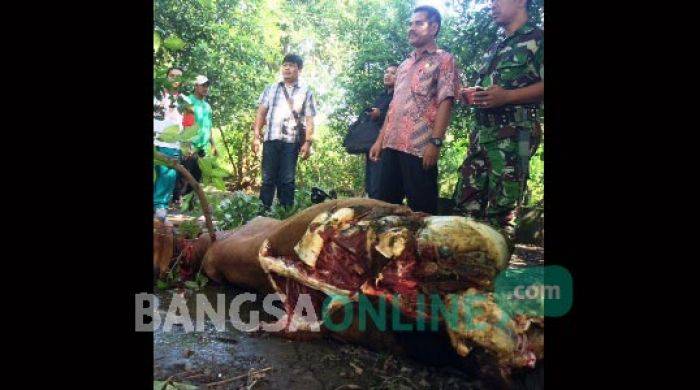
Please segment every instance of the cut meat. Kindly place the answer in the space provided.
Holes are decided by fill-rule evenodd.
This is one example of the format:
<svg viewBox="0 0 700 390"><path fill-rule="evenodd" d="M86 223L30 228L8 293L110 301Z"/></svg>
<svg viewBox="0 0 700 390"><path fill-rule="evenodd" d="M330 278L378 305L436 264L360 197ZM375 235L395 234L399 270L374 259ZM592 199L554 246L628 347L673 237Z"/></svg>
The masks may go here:
<svg viewBox="0 0 700 390"><path fill-rule="evenodd" d="M544 357L544 325L543 318L531 317L516 313L511 316L496 304L493 294L480 292L473 287L461 294L451 294L447 296L448 307L453 304L458 308L455 326L448 326L447 330L453 346L461 356L467 356L475 345L483 348L496 357L499 366L516 368L525 367L534 368L536 361Z"/></svg>
<svg viewBox="0 0 700 390"><path fill-rule="evenodd" d="M329 331L322 323L322 304L329 295L339 295L351 301L356 313L361 294L373 302L382 299L397 305L403 318L439 321L440 333L434 335L436 344L454 348L453 355L466 361L491 362L507 373L512 368L530 367L543 358L543 320L528 313L507 312L493 298L494 278L509 265L510 249L503 236L490 226L460 217L440 217L414 212L405 207L369 199L342 199L315 205L283 221L258 217L211 245L204 256L204 269L209 277L262 291L273 291L286 296L284 307L288 321L284 335L298 339L320 336L323 332L311 332L320 326L322 331ZM390 331L363 335L354 317L351 329L333 336L351 342L387 345L406 342L406 337ZM303 293L307 294L317 317L310 321L294 311ZM428 305L418 305L424 295L426 304L435 298L445 307L458 307L456 319L442 310L433 313ZM198 256L208 245L206 236L201 236L196 244ZM340 305L330 307L331 318L338 318ZM426 340L432 336L426 332L421 337ZM405 350L400 345L393 350Z"/></svg>

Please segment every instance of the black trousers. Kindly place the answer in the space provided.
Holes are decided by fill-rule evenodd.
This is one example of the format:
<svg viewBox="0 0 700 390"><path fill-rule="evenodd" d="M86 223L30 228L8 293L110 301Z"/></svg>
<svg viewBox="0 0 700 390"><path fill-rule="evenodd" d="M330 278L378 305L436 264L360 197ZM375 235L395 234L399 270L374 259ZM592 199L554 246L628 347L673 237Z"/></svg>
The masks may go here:
<svg viewBox="0 0 700 390"><path fill-rule="evenodd" d="M263 145L262 172L262 185L260 191L260 198L262 202L267 208L271 207L276 190L280 205L287 206L292 206L294 203L296 167L300 149L300 143L289 143L278 140L265 141Z"/></svg>
<svg viewBox="0 0 700 390"><path fill-rule="evenodd" d="M422 158L392 149L383 149L381 155L382 166L381 171L380 200L395 204L402 204L404 197L408 200L408 206L414 211L419 211L436 215L438 202L438 172L437 165L427 170L422 167Z"/></svg>
<svg viewBox="0 0 700 390"><path fill-rule="evenodd" d="M367 152L366 156L365 175L365 189L367 194L369 198L375 199L379 199L380 194L381 172L381 166L382 160L375 162L369 159L369 155Z"/></svg>
<svg viewBox="0 0 700 390"><path fill-rule="evenodd" d="M186 156L182 157L181 162L183 166L194 178L197 182L201 182L202 177L202 173L198 163L198 155L194 154L193 156ZM182 196L189 194L193 189L191 185L187 182L183 176L178 173L173 195L173 200L175 201L180 200Z"/></svg>

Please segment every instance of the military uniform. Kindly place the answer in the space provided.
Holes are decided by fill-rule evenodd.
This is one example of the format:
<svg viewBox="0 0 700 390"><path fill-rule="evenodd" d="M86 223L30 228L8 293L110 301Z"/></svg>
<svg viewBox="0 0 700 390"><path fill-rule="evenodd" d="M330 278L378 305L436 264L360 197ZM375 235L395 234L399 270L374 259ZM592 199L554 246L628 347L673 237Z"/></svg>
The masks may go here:
<svg viewBox="0 0 700 390"><path fill-rule="evenodd" d="M461 168L461 174L454 196L457 209L464 214L498 227L512 229L514 222L516 209L522 199L528 175L529 160L539 144L538 104L525 105L507 105L491 109L473 108L476 124L470 135L470 144L467 156ZM502 33L485 55L485 62L474 85L486 88L492 85L498 85L507 90L525 87L544 80L544 62L543 31L528 22L509 36Z"/></svg>

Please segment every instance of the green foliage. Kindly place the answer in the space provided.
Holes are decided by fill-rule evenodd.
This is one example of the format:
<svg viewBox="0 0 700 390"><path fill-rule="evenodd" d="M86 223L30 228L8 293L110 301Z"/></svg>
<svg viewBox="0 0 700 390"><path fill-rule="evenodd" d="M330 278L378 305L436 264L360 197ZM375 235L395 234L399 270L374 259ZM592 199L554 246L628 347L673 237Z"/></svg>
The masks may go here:
<svg viewBox="0 0 700 390"><path fill-rule="evenodd" d="M281 206L276 200L269 210L265 210L264 206L257 195L247 194L242 191L236 191L221 199L214 201L214 217L218 222L219 229L224 230L228 230L236 228L244 224L257 216L264 216L281 220L288 218L298 212L311 206L311 191L308 189L296 189L294 199L294 206L288 207Z"/></svg>
<svg viewBox="0 0 700 390"><path fill-rule="evenodd" d="M245 224L246 222L263 213L263 205L259 198L253 195L249 195L241 191L236 191L229 197L222 199L214 208L214 217L219 223L218 227L222 230L230 230Z"/></svg>
<svg viewBox="0 0 700 390"><path fill-rule="evenodd" d="M297 169L297 183L300 188L318 187L326 191L335 190L342 196L361 196L364 189L364 172L365 156L349 155L342 146L342 138L338 132L329 127L322 127L318 132L317 142L313 144L313 154L307 161L299 162Z"/></svg>
<svg viewBox="0 0 700 390"><path fill-rule="evenodd" d="M219 190L225 190L226 186L223 179L230 176L230 175L227 171L220 167L216 157L212 156L207 156L198 159L198 164L202 172L202 184L207 185L212 185Z"/></svg>
<svg viewBox="0 0 700 390"><path fill-rule="evenodd" d="M227 0L194 2L190 1L156 0L155 5L155 30L165 36L177 36L187 43L183 48L170 49L164 41L165 49L155 53L155 74L164 77L168 67L175 65L182 67L187 87L192 88L192 81L197 74L206 74L211 82L209 99L213 112L213 126L217 127L230 123L231 118L241 116L243 112L253 110L256 106L257 98L265 85L278 70L278 64L282 57L279 41L274 41L275 33L278 29L274 27L276 2L263 0Z"/></svg>
<svg viewBox="0 0 700 390"><path fill-rule="evenodd" d="M186 45L186 44L183 40L176 36L171 36L167 38L163 41L163 43L164 47L172 51L178 51L183 49Z"/></svg>
<svg viewBox="0 0 700 390"><path fill-rule="evenodd" d="M184 282L184 286L189 289L195 291L201 290L203 288L207 285L209 280L204 274L200 273L196 274L196 275L194 280Z"/></svg>
<svg viewBox="0 0 700 390"><path fill-rule="evenodd" d="M171 289L180 286L182 282L179 277L179 272L177 272L177 264L173 264L173 266L167 274L162 278L156 279L156 288L162 291Z"/></svg>
<svg viewBox="0 0 700 390"><path fill-rule="evenodd" d="M199 128L197 124L196 123L191 126L183 128L183 133L181 134L180 139L182 141L188 141L195 137L198 133L199 132Z"/></svg>
<svg viewBox="0 0 700 390"><path fill-rule="evenodd" d="M538 149L530 161L530 178L529 178L525 204L531 206L536 204L544 199L544 146L542 142Z"/></svg>
<svg viewBox="0 0 700 390"><path fill-rule="evenodd" d="M170 381L154 381L153 386L153 390L195 390L199 388L199 387L192 385L181 383Z"/></svg>
<svg viewBox="0 0 700 390"><path fill-rule="evenodd" d="M153 35L154 41L154 52L158 52L159 49L161 45L161 39L157 32L154 31Z"/></svg>
<svg viewBox="0 0 700 390"><path fill-rule="evenodd" d="M186 288L195 291L201 290L203 288L208 284L208 280L207 276L203 274L201 264L199 266L199 271L195 273L193 278L188 272L183 273L183 265L182 258L184 251L175 260L175 261L165 276L158 279L157 278L155 287L159 290L163 291L176 288ZM175 239L180 239L184 237L178 235ZM191 244L193 240L186 240Z"/></svg>
<svg viewBox="0 0 700 390"><path fill-rule="evenodd" d="M193 191L188 194L181 197L181 204L180 211L181 213L185 213L193 209L195 202L196 204L195 199L197 199L197 197L194 191Z"/></svg>
<svg viewBox="0 0 700 390"><path fill-rule="evenodd" d="M178 125L172 125L165 128L160 134L157 138L161 141L165 142L169 142L169 143L178 141L180 138L180 129Z"/></svg>
<svg viewBox="0 0 700 390"><path fill-rule="evenodd" d="M179 235L187 239L196 239L202 231L202 230L199 224L196 220L186 220L181 223L178 227ZM192 197L193 193L186 195ZM184 204L184 198L183 201Z"/></svg>
<svg viewBox="0 0 700 390"><path fill-rule="evenodd" d="M282 220L287 218L295 214L299 211L299 208L294 206L283 206L275 202L270 208L270 210L265 214L270 217Z"/></svg>
<svg viewBox="0 0 700 390"><path fill-rule="evenodd" d="M181 152L184 154L188 153L191 149L190 140L197 135L199 130L198 126L195 124L191 126L183 128L181 132L179 125L171 125L167 127L158 135L157 139L161 141L170 143L175 142L181 142Z"/></svg>
<svg viewBox="0 0 700 390"><path fill-rule="evenodd" d="M157 289L162 291L166 290L170 288L170 284L165 280L161 279L159 279L156 281L156 285Z"/></svg>
<svg viewBox="0 0 700 390"><path fill-rule="evenodd" d="M272 205L265 215L269 217L279 219L281 220L286 219L294 215L298 212L312 206L311 197L311 191L304 189L296 189L294 199L294 205L286 207L276 203Z"/></svg>

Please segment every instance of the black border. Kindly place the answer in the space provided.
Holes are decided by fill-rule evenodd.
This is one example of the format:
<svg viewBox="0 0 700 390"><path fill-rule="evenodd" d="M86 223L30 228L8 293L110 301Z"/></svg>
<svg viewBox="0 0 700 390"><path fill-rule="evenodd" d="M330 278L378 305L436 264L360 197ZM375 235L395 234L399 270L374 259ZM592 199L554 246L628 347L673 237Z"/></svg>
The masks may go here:
<svg viewBox="0 0 700 390"><path fill-rule="evenodd" d="M136 1L104 6L97 14L86 14L68 22L61 18L63 24L76 26L76 36L81 38L81 55L73 65L76 74L66 77L64 92L71 93L67 115L77 116L82 129L67 131L67 146L61 146L64 153L53 158L48 173L52 175L62 168L64 186L54 190L66 193L75 202L70 206L66 206L78 229L65 232L71 236L63 244L71 249L64 261L71 265L72 293L60 288L61 310L68 308L76 311L75 316L62 316L71 335L61 333L52 337L68 340L67 352L74 352L73 343L78 342L82 348L78 355L82 363L66 358L64 375L73 370L76 377L68 380L73 383L88 384L92 387L141 388L151 389L153 385L153 335L149 332L135 332L135 294L153 291L152 238L153 147L152 142L153 60L153 3ZM73 217L73 210L83 211L79 217ZM74 189L70 186L77 181L82 186Z"/></svg>

